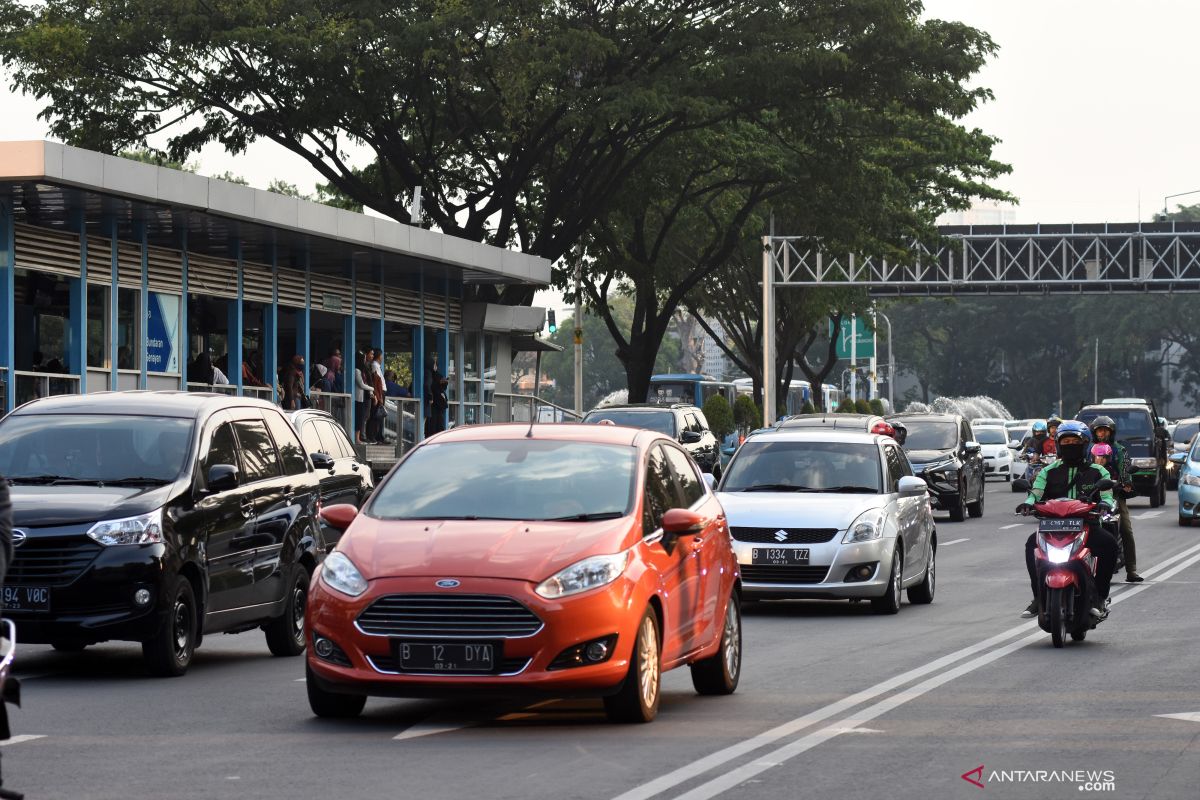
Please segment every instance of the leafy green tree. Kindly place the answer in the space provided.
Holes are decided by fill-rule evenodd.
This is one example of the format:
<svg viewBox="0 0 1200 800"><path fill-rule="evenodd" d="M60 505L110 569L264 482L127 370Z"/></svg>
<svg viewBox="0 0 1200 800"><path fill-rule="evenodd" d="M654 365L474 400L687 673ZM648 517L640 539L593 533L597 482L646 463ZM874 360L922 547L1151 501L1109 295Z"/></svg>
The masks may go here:
<svg viewBox="0 0 1200 800"><path fill-rule="evenodd" d="M839 403L836 409L836 413L855 413L855 403L847 397L844 397Z"/></svg>
<svg viewBox="0 0 1200 800"><path fill-rule="evenodd" d="M733 406L733 415L735 424L738 429L745 431L762 427L763 422L761 408L747 395L738 395Z"/></svg>
<svg viewBox="0 0 1200 800"><path fill-rule="evenodd" d="M880 416L884 415L885 411L882 401L878 398L873 398L868 402L869 409L868 413L874 414Z"/></svg>
<svg viewBox="0 0 1200 800"><path fill-rule="evenodd" d="M702 410L713 433L719 438L723 438L734 431L735 427L732 408L723 395L715 394L705 402Z"/></svg>
<svg viewBox="0 0 1200 800"><path fill-rule="evenodd" d="M816 413L816 408L811 401L805 401L802 406L800 412L802 414L809 414Z"/></svg>
<svg viewBox="0 0 1200 800"><path fill-rule="evenodd" d="M869 403L865 398L859 398L854 401L854 412L861 414L871 414L871 409Z"/></svg>
<svg viewBox="0 0 1200 800"><path fill-rule="evenodd" d="M171 160L163 153L146 148L137 148L123 151L119 153L122 158L191 173L196 173L198 166L194 163L185 163Z"/></svg>

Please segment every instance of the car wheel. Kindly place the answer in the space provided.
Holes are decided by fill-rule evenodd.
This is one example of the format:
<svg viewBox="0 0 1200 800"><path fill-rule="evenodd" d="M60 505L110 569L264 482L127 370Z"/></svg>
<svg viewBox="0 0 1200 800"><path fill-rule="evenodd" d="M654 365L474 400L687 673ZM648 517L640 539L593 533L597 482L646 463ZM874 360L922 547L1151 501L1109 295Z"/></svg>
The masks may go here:
<svg viewBox="0 0 1200 800"><path fill-rule="evenodd" d="M933 602L936 585L936 547L931 545L928 563L924 578L922 582L907 589L907 598L911 604L928 604Z"/></svg>
<svg viewBox="0 0 1200 800"><path fill-rule="evenodd" d="M1013 479L1011 472L1010 473L1006 475L1005 479L1007 483L1011 483Z"/></svg>
<svg viewBox="0 0 1200 800"><path fill-rule="evenodd" d="M887 588L883 596L871 599L872 609L875 613L888 615L898 613L901 603L902 569L902 561L900 553L900 544L898 540L893 555L891 571Z"/></svg>
<svg viewBox="0 0 1200 800"><path fill-rule="evenodd" d="M1165 478L1160 481L1159 497L1160 505L1166 505L1166 495L1167 495Z"/></svg>
<svg viewBox="0 0 1200 800"><path fill-rule="evenodd" d="M194 654L197 631L197 619L195 598L191 584L183 575L177 575L167 595L172 598L169 611L158 632L150 639L142 643L143 655L147 668L152 675L163 677L182 676L187 670Z"/></svg>
<svg viewBox="0 0 1200 800"><path fill-rule="evenodd" d="M970 517L975 518L983 517L984 510L985 494L984 487L981 483L981 486L977 501L973 503L968 504L967 509Z"/></svg>
<svg viewBox="0 0 1200 800"><path fill-rule="evenodd" d="M317 683L311 668L306 663L306 681L308 698L311 710L316 716L326 718L350 718L358 716L363 710L367 699L365 695L345 694L329 692L321 688Z"/></svg>
<svg viewBox="0 0 1200 800"><path fill-rule="evenodd" d="M959 486L960 491L952 498L952 503L949 507L949 512L951 521L960 522L966 518L966 508L963 487Z"/></svg>
<svg viewBox="0 0 1200 800"><path fill-rule="evenodd" d="M276 657L289 657L299 655L304 652L306 644L305 628L304 623L308 588L311 576L308 569L302 564L295 564L293 580L289 588L283 612L280 616L263 626L269 651Z"/></svg>
<svg viewBox="0 0 1200 800"><path fill-rule="evenodd" d="M728 600L719 649L713 656L693 663L690 668L693 685L698 694L705 695L730 695L736 690L740 677L742 645L740 603L736 594L732 594Z"/></svg>
<svg viewBox="0 0 1200 800"><path fill-rule="evenodd" d="M657 615L652 607L647 609L639 624L626 677L617 693L604 698L605 711L610 721L626 723L648 723L656 717L660 701L661 679L661 652L659 641Z"/></svg>
<svg viewBox="0 0 1200 800"><path fill-rule="evenodd" d="M1178 523L1180 527L1191 527L1191 518L1182 516L1178 516Z"/></svg>

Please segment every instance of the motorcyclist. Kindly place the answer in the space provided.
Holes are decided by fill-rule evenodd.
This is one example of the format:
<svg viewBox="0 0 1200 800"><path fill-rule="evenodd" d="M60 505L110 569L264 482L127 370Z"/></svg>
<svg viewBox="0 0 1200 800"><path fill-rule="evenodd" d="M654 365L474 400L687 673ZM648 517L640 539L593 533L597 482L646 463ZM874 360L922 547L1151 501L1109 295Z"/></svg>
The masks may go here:
<svg viewBox="0 0 1200 800"><path fill-rule="evenodd" d="M1046 420L1048 433L1047 439L1044 445L1044 455L1055 455L1056 451L1057 436L1057 432L1062 423L1062 419L1056 415L1052 415Z"/></svg>
<svg viewBox="0 0 1200 800"><path fill-rule="evenodd" d="M1045 421L1037 420L1032 425L1031 435L1025 437L1021 444L1021 453L1028 455L1030 451L1039 456L1043 454L1044 450L1044 445L1048 438L1048 427Z"/></svg>
<svg viewBox="0 0 1200 800"><path fill-rule="evenodd" d="M1136 572L1136 550L1130 514L1128 510L1126 498L1133 495L1132 479L1129 472L1130 464L1126 448L1117 441L1115 423L1112 418L1104 415L1095 418L1091 423L1092 434L1097 443L1107 445L1114 451L1106 467L1120 487L1114 493L1117 499L1120 524L1120 536L1125 560L1126 582L1133 583L1142 582L1143 578Z"/></svg>
<svg viewBox="0 0 1200 800"><path fill-rule="evenodd" d="M1015 509L1018 514L1032 513L1034 504L1041 501L1061 498L1086 499L1092 492L1098 481L1111 478L1106 468L1090 462L1089 449L1091 434L1087 426L1080 422L1070 421L1057 426L1057 458L1038 474L1025 501ZM1100 606L1091 610L1093 616L1101 620L1106 616L1110 584L1117 557L1117 543L1112 535L1099 526L1093 526L1089 532L1088 547L1097 557L1098 563L1095 584ZM1027 618L1037 616L1039 588L1035 561L1036 531L1026 541L1026 563L1034 599L1020 616ZM1102 490L1099 501L1111 508L1116 509L1116 500L1111 490Z"/></svg>

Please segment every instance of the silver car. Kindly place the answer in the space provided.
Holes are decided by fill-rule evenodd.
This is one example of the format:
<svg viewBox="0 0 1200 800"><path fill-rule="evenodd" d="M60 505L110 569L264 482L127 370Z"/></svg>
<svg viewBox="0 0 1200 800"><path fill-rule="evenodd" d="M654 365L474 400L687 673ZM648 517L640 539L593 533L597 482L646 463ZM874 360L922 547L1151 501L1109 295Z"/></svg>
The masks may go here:
<svg viewBox="0 0 1200 800"><path fill-rule="evenodd" d="M716 491L725 509L742 578L743 596L748 599L797 598L870 600L877 613L895 614L899 609L904 588L911 603L932 603L935 587L936 528L924 480L914 475L903 449L888 436L853 432L779 429L753 434L737 451Z"/></svg>

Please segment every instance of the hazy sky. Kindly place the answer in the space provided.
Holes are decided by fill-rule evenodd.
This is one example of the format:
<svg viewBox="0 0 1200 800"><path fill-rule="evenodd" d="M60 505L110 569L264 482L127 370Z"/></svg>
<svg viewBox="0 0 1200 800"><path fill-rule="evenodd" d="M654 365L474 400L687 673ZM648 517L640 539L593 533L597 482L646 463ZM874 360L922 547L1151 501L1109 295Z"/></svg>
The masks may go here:
<svg viewBox="0 0 1200 800"><path fill-rule="evenodd" d="M1200 26L1200 1L1181 0L926 0L926 16L961 20L990 33L1001 49L979 76L978 84L991 88L997 98L970 116L966 122L1001 138L997 157L1014 167L998 184L1020 198L1016 222L1121 222L1147 219L1162 206L1164 195L1200 189L1200 166L1197 161L1200 103L1192 92L1199 59L1196 36ZM277 176L309 189L316 176L304 162L271 144L257 144L246 154L234 157L211 147L200 157L200 171L209 175L229 170L262 187ZM45 126L36 119L37 103L6 90L2 96L1 139L44 138ZM1200 203L1200 193L1170 202Z"/></svg>

